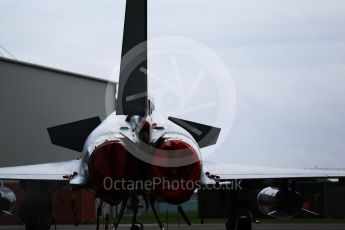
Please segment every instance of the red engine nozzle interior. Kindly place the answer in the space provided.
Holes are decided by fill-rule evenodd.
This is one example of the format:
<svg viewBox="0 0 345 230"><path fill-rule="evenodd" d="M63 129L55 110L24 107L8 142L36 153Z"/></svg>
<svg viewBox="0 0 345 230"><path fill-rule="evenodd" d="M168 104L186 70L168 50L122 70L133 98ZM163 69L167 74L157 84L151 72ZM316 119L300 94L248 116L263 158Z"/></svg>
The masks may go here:
<svg viewBox="0 0 345 230"><path fill-rule="evenodd" d="M189 144L181 140L174 140L167 139L159 141L156 145L156 149L154 153L155 159L153 163L147 166L146 173L146 177L153 182L154 185L153 190L157 195L170 204L180 204L189 200L195 190L197 181L199 180L201 169L201 163L198 155L194 148ZM169 163L173 161L174 163L173 168ZM181 160L180 165L175 163ZM159 181L159 186L155 183Z"/></svg>
<svg viewBox="0 0 345 230"><path fill-rule="evenodd" d="M94 187L96 193L96 197L100 198L104 201L112 205L117 205L121 202L126 191L119 189L115 189L115 183L118 181L133 181L137 180L140 162L140 161L127 151L124 146L122 142L112 141L111 142L107 142L96 148L91 155L88 164L88 168L91 182Z"/></svg>

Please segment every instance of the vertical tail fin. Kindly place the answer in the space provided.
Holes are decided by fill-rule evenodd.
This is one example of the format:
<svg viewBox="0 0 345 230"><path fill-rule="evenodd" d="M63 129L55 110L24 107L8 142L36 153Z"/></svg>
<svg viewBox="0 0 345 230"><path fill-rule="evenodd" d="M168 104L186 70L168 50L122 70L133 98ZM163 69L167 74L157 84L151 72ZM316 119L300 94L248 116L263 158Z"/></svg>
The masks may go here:
<svg viewBox="0 0 345 230"><path fill-rule="evenodd" d="M116 110L117 115L139 115L144 116L147 112L147 0L127 0L123 39L122 54L120 73L118 94Z"/></svg>

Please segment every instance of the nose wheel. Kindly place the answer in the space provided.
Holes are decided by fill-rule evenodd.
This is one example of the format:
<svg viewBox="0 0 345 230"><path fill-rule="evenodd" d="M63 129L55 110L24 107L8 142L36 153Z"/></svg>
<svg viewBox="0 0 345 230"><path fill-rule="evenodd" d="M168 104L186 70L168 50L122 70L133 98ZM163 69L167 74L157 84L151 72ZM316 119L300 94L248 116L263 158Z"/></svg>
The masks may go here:
<svg viewBox="0 0 345 230"><path fill-rule="evenodd" d="M143 230L144 228L142 223L138 221L135 222L137 223L132 224L132 225L130 229L131 230Z"/></svg>
<svg viewBox="0 0 345 230"><path fill-rule="evenodd" d="M123 215L127 206L128 200L130 200L132 206L133 212L132 223L130 229L131 230L143 230L144 228L143 223L137 220L137 216L139 207L139 198L138 198L140 193L136 192L130 192L124 199L122 203L118 219L114 224L112 230L117 230L120 223ZM159 226L160 230L165 230L164 225L160 220L156 211L154 203L155 203L155 198L151 193L147 198L146 193L142 194L144 199L147 204L149 204L154 213L157 222ZM148 208L147 206L146 211Z"/></svg>
<svg viewBox="0 0 345 230"><path fill-rule="evenodd" d="M136 192L131 192L131 193L127 195L124 199L122 203L121 208L118 219L114 224L112 229L115 230L117 230L122 218L127 206L128 200L130 199L133 211L132 224L130 228L130 230L143 230L144 228L142 223L138 221L137 222L137 217L139 206L139 197L138 199L139 194Z"/></svg>
<svg viewBox="0 0 345 230"><path fill-rule="evenodd" d="M229 223L231 222L226 222L226 230L252 230L252 225L251 218L247 216L240 216L242 217L238 217L235 224Z"/></svg>
<svg viewBox="0 0 345 230"><path fill-rule="evenodd" d="M238 191L229 191L228 193L224 194L227 205L229 209L229 213L228 220L226 223L226 230L252 230L252 220L255 219L252 215L252 212L248 204L248 198L246 193L241 193Z"/></svg>

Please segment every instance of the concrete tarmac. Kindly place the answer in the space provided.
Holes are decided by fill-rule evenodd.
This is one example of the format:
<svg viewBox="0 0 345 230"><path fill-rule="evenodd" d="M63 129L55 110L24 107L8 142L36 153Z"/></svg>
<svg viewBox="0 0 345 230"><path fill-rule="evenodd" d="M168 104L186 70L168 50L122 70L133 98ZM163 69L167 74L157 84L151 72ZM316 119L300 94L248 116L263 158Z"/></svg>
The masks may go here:
<svg viewBox="0 0 345 230"><path fill-rule="evenodd" d="M345 223L337 224L301 224L296 224L253 224L253 230L345 230ZM176 225L169 225L168 228L170 230L225 230L224 224L204 224L206 225L195 224L190 227L185 225L178 226ZM97 228L93 225L82 225L77 227L73 226L57 226L57 230L94 230ZM0 230L24 230L24 226L0 226ZM159 230L158 225L148 224L144 226L144 230ZM119 230L129 230L130 225L120 225ZM102 230L105 228L99 228ZM55 228L50 228L53 230Z"/></svg>

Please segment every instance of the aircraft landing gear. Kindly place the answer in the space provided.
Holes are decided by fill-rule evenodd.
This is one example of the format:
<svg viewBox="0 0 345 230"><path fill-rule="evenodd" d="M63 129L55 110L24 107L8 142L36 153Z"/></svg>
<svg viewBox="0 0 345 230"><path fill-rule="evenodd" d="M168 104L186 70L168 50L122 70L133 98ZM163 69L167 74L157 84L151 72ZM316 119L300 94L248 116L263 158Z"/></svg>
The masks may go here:
<svg viewBox="0 0 345 230"><path fill-rule="evenodd" d="M150 194L149 197L149 203L152 210L154 214L156 220L158 224L160 229L163 230L164 230L164 225L160 220L155 207L155 196L152 194Z"/></svg>
<svg viewBox="0 0 345 230"><path fill-rule="evenodd" d="M242 216L237 219L236 230L252 230L252 225L251 218L247 216Z"/></svg>
<svg viewBox="0 0 345 230"><path fill-rule="evenodd" d="M23 204L21 208L20 215L24 221L26 230L46 230L50 229L51 225L50 220L51 222L51 214L52 210L51 205L51 199L50 194L51 184L49 183L30 181L24 181L26 182L21 182L21 186L23 190L24 194L24 200Z"/></svg>
<svg viewBox="0 0 345 230"><path fill-rule="evenodd" d="M230 221L226 222L225 227L226 225L226 230L252 230L252 225L251 218L247 216L241 216L237 218L236 222L231 223Z"/></svg>
<svg viewBox="0 0 345 230"><path fill-rule="evenodd" d="M139 201L138 197L139 195L138 193L133 191L134 192L129 193L124 199L122 203L118 219L114 224L113 226L113 230L117 230L122 218L127 206L128 200L130 199L133 211L132 226L131 224L130 230L143 230L144 228L142 223L138 221L137 222L137 217L139 206Z"/></svg>
<svg viewBox="0 0 345 230"><path fill-rule="evenodd" d="M246 193L239 191L229 191L229 192L225 194L225 199L227 203L229 212L228 220L226 223L226 230L252 230L252 213L249 208Z"/></svg>
<svg viewBox="0 0 345 230"><path fill-rule="evenodd" d="M137 221L137 216L139 209L139 200L138 195L140 195L136 192L132 192L130 198L131 196L131 201L133 212L132 225L130 229L131 230L143 230L143 224L141 222Z"/></svg>
<svg viewBox="0 0 345 230"><path fill-rule="evenodd" d="M118 226L120 223L124 213L128 202L129 196L130 195L126 195L126 196L123 200L122 202L120 211L118 219L114 224L113 226L113 230L117 230L118 228Z"/></svg>
<svg viewBox="0 0 345 230"><path fill-rule="evenodd" d="M130 229L131 230L143 230L144 228L142 223L138 221L137 221L133 224L132 225Z"/></svg>

